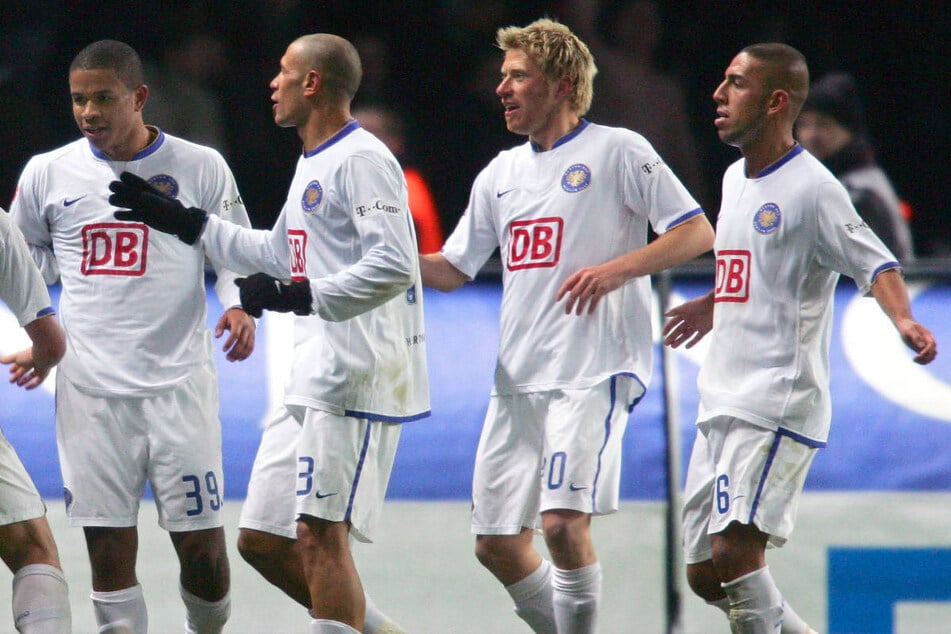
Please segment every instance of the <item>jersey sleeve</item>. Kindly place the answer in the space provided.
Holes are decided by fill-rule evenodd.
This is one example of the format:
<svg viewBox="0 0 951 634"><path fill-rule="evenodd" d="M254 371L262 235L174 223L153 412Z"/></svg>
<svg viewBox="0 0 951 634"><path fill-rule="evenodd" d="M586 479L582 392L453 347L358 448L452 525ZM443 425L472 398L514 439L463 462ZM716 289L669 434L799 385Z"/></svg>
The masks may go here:
<svg viewBox="0 0 951 634"><path fill-rule="evenodd" d="M0 209L0 297L13 313L21 327L43 316L53 312L50 296L44 281L31 256L21 232L11 221L6 212Z"/></svg>
<svg viewBox="0 0 951 634"><path fill-rule="evenodd" d="M494 162L480 172L473 185L467 207L453 231L441 249L443 256L456 268L471 279L475 277L495 250L500 244L496 222L493 214L494 196L491 186Z"/></svg>
<svg viewBox="0 0 951 634"><path fill-rule="evenodd" d="M209 185L202 193L202 208L226 221L230 222L240 227L250 228L250 221L243 201L232 173L221 155L216 152L211 152L213 168ZM233 282L239 275L230 269L212 261L217 277L215 288L219 300L225 309L240 305L239 289Z"/></svg>
<svg viewBox="0 0 951 634"><path fill-rule="evenodd" d="M636 211L645 214L657 234L661 234L704 212L702 208L662 158L645 138L632 137L626 144L623 151L623 194L626 205Z"/></svg>
<svg viewBox="0 0 951 634"><path fill-rule="evenodd" d="M818 186L816 195L817 225L817 257L821 264L853 279L861 293L868 294L876 276L882 271L901 266L896 258L856 211L845 188L839 182L825 181Z"/></svg>
<svg viewBox="0 0 951 634"><path fill-rule="evenodd" d="M11 217L26 241L30 254L41 273L46 284L54 284L60 279L60 273L58 263L52 248L52 239L48 223L44 216L41 192L44 188L41 171L38 166L38 159L34 158L27 163L20 177L10 211Z"/></svg>
<svg viewBox="0 0 951 634"><path fill-rule="evenodd" d="M359 241L361 257L351 265L335 273L311 280L315 311L323 318L330 321L342 321L371 310L410 288L415 283L418 267L417 248L412 229L412 217L409 209L405 181L401 170L396 163L372 154L356 154L348 158L339 173L340 182Z"/></svg>

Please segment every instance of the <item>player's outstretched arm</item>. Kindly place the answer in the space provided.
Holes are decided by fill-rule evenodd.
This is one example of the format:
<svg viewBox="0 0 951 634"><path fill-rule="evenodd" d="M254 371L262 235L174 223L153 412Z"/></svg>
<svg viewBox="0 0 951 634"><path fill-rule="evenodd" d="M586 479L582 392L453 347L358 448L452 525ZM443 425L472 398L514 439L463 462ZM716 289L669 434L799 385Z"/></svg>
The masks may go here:
<svg viewBox="0 0 951 634"><path fill-rule="evenodd" d="M54 315L47 315L27 324L25 330L33 343L31 347L0 357L0 363L10 365L10 382L29 390L36 388L45 380L51 370L64 356L66 349L65 334Z"/></svg>
<svg viewBox="0 0 951 634"><path fill-rule="evenodd" d="M583 314L586 307L589 314L593 312L602 297L618 288L631 278L653 274L684 263L711 249L714 241L714 231L706 217L702 213L671 229L644 247L636 249L602 264L583 268L570 275L563 283L556 294L556 302L565 298L565 314Z"/></svg>
<svg viewBox="0 0 951 634"><path fill-rule="evenodd" d="M196 208L185 208L181 202L166 195L135 174L123 172L118 180L110 183L109 188L113 193L109 198L110 204L129 209L113 213L117 220L142 222L160 231L173 234L187 244L192 245L199 239L209 216L206 211Z"/></svg>
<svg viewBox="0 0 951 634"><path fill-rule="evenodd" d="M225 311L218 321L215 330L215 337L220 338L226 330L230 333L222 348L226 354L226 359L232 362L246 360L254 351L256 326L254 321L248 313L240 307L232 307Z"/></svg>
<svg viewBox="0 0 951 634"><path fill-rule="evenodd" d="M714 295L712 291L707 294L684 303L667 311L664 315L669 318L663 329L664 343L672 348L676 348L683 344L688 348L694 347L713 327Z"/></svg>
<svg viewBox="0 0 951 634"><path fill-rule="evenodd" d="M428 287L445 292L453 291L469 280L467 276L450 263L441 253L433 253L420 256L420 271L423 284Z"/></svg>
<svg viewBox="0 0 951 634"><path fill-rule="evenodd" d="M937 347L935 338L927 328L916 321L912 315L907 290L900 272L896 268L880 273L872 283L871 292L883 311L894 324L905 344L916 353L914 361L920 364L927 364L934 360L937 354Z"/></svg>
<svg viewBox="0 0 951 634"><path fill-rule="evenodd" d="M236 278L235 283L240 289L241 307L250 315L257 318L262 316L264 310L270 310L278 312L292 312L300 316L310 315L314 313L313 300L313 294L310 285L310 280L306 279L285 283L278 279L264 273L256 273L245 278Z"/></svg>

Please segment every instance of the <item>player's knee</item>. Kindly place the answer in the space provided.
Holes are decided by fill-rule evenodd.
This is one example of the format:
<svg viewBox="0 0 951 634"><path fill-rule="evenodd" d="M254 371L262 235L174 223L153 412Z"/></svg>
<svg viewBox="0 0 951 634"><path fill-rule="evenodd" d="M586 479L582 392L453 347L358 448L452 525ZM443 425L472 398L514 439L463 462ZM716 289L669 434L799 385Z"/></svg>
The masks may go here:
<svg viewBox="0 0 951 634"><path fill-rule="evenodd" d="M708 602L714 602L724 597L724 592L716 575L712 566L712 562L705 562L705 564L692 564L687 566L686 575L688 584L692 591L698 596Z"/></svg>
<svg viewBox="0 0 951 634"><path fill-rule="evenodd" d="M486 568L493 571L502 563L507 562L512 560L515 554L507 546L506 540L497 538L496 536L482 535L478 535L476 539L474 551L477 560Z"/></svg>
<svg viewBox="0 0 951 634"><path fill-rule="evenodd" d="M237 549L243 560L255 567L258 562L267 556L267 550L261 539L254 533L241 529L238 536L237 543Z"/></svg>
<svg viewBox="0 0 951 634"><path fill-rule="evenodd" d="M227 566L227 554L222 535L207 531L198 531L180 534L175 537L175 544L183 570L202 571L213 576L219 570Z"/></svg>

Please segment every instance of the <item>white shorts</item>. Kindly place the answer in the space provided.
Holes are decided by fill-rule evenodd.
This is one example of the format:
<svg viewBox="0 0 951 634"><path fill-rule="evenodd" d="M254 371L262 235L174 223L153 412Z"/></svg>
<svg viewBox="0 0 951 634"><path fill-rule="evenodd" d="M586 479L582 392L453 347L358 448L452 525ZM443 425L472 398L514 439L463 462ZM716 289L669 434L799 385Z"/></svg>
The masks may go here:
<svg viewBox="0 0 951 634"><path fill-rule="evenodd" d="M296 539L296 519L302 514L337 522L349 522L352 537L363 542L372 542L380 518L402 427L398 424L341 416L319 410L293 406L276 410L264 431L252 471L247 497L242 512L240 526Z"/></svg>
<svg viewBox="0 0 951 634"><path fill-rule="evenodd" d="M184 381L170 390L149 397L100 397L83 393L58 372L56 394L57 443L63 476L67 515L71 526L128 527L136 525L139 505L148 480L154 495L160 526L174 532L201 530L222 526L221 507L225 496L222 470L221 429L218 413L217 379L212 365L196 370Z"/></svg>
<svg viewBox="0 0 951 634"><path fill-rule="evenodd" d="M0 430L0 527L15 523L38 518L45 515L45 506L32 479L29 475L16 452Z"/></svg>
<svg viewBox="0 0 951 634"><path fill-rule="evenodd" d="M279 406L273 412L263 431L250 476L246 498L243 505L238 528L248 528L296 540L296 505L297 471L297 441L301 426L285 407Z"/></svg>
<svg viewBox="0 0 951 634"><path fill-rule="evenodd" d="M643 386L633 377L618 375L593 387L491 397L476 456L473 483L471 530L477 535L513 535L537 526L539 512L556 509L568 509L596 515L617 512L619 499L622 440L632 406L644 394Z"/></svg>
<svg viewBox="0 0 951 634"><path fill-rule="evenodd" d="M733 521L754 525L769 536L768 545L778 547L784 545L793 529L803 486L817 447L808 445L782 429L774 431L732 417L719 417L699 424L686 476L683 518L683 537L686 564L708 561L712 556L709 535L721 532Z"/></svg>

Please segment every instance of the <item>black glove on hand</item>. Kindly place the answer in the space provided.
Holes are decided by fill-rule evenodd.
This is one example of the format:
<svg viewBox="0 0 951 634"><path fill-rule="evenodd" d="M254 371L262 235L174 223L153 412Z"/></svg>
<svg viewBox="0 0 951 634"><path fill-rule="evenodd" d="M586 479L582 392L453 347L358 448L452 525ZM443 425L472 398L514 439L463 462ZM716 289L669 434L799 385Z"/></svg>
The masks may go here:
<svg viewBox="0 0 951 634"><path fill-rule="evenodd" d="M114 217L119 220L142 222L160 231L173 234L187 244L192 245L197 241L206 223L208 214L203 210L196 208L185 208L181 202L166 195L135 174L124 172L120 176L121 180L110 182L109 189L114 193L108 198L111 205L130 209L115 212Z"/></svg>
<svg viewBox="0 0 951 634"><path fill-rule="evenodd" d="M257 273L245 278L235 279L235 283L240 289L240 299L243 309L250 315L256 318L260 318L264 309L280 312L293 312L298 315L310 315L312 311L312 296L309 280L297 281L286 284L275 278L264 273Z"/></svg>

